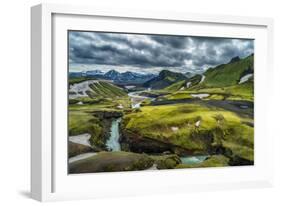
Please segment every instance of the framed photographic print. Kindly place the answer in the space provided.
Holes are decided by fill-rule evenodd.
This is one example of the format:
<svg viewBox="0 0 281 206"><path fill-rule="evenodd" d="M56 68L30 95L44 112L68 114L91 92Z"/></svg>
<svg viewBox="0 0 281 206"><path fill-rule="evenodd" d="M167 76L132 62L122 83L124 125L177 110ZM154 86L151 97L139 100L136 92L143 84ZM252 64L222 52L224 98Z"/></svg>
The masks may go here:
<svg viewBox="0 0 281 206"><path fill-rule="evenodd" d="M272 185L272 142L274 134L270 132L270 123L267 118L270 106L270 80L272 76L272 20L265 18L218 16L201 15L178 13L162 13L142 11L131 11L45 4L32 7L32 155L32 173L31 192L34 199L43 201L157 193L199 191L204 190L268 186Z"/></svg>

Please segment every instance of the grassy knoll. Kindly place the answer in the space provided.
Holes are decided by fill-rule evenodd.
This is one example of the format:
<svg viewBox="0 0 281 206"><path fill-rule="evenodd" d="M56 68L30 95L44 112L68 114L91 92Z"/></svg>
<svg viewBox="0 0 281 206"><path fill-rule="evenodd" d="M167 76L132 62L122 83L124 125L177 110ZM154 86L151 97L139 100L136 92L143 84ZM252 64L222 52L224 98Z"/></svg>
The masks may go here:
<svg viewBox="0 0 281 206"><path fill-rule="evenodd" d="M90 88L93 90L89 92L93 93L91 95L89 94L87 95L92 96L90 95L94 96L108 97L112 98L115 97L119 97L126 96L127 94L124 90L112 84L105 82L100 81L95 83L94 83L90 85Z"/></svg>
<svg viewBox="0 0 281 206"><path fill-rule="evenodd" d="M177 82L173 84L172 84L169 86L163 89L166 91L171 92L172 92L180 90L181 88L185 86L186 82L186 80L182 80L182 81Z"/></svg>
<svg viewBox="0 0 281 206"><path fill-rule="evenodd" d="M173 100L179 99L183 99L192 98L192 95L191 97L190 92L186 91L179 91L163 96L162 99Z"/></svg>
<svg viewBox="0 0 281 206"><path fill-rule="evenodd" d="M204 88L196 90L191 90L188 92L193 93L207 93L211 95L208 99L219 99L238 100L244 100L253 101L254 99L254 85L253 81L248 81L248 82L241 84L226 87L216 88Z"/></svg>
<svg viewBox="0 0 281 206"><path fill-rule="evenodd" d="M226 110L215 108L206 107L198 104L173 104L175 105L148 106L142 107L140 112L125 115L123 123L124 129L134 132L140 136L147 137L160 141L173 144L189 150L201 151L201 153L206 153L209 147L225 145L232 150L233 154L242 155L234 147L243 145L245 152L244 158L248 159L252 159L253 139L253 128L241 123L250 120L241 118L234 113ZM196 127L196 122L200 121L200 126Z"/></svg>
<svg viewBox="0 0 281 206"><path fill-rule="evenodd" d="M181 91L175 91L161 97L163 99L174 100L179 99L183 99L192 98L191 94L200 94L205 93L211 95L208 97L203 99L208 100L212 99L219 100L242 100L253 101L254 99L254 84L252 80L249 80L248 82L231 86L223 87L202 87L193 87L193 88Z"/></svg>

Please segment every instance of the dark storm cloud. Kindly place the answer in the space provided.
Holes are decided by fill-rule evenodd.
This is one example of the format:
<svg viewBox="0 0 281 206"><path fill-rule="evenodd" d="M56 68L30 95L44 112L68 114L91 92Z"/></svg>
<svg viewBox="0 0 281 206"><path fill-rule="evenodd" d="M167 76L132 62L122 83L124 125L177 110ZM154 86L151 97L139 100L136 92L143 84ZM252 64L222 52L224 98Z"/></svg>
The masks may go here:
<svg viewBox="0 0 281 206"><path fill-rule="evenodd" d="M187 39L186 37L180 36L163 36L157 35L159 36L153 35L155 36L151 36L151 40L152 39L161 44L165 46L180 49L184 49L186 47Z"/></svg>
<svg viewBox="0 0 281 206"><path fill-rule="evenodd" d="M189 70L202 71L207 67L213 66L227 62L235 56L245 57L253 52L253 40L247 40L201 37L168 36L158 35L141 35L127 34L111 33L89 32L77 32L73 31L69 33L69 64L107 65L114 66L136 67L144 69L147 68L152 69L157 67L174 68L185 71Z"/></svg>

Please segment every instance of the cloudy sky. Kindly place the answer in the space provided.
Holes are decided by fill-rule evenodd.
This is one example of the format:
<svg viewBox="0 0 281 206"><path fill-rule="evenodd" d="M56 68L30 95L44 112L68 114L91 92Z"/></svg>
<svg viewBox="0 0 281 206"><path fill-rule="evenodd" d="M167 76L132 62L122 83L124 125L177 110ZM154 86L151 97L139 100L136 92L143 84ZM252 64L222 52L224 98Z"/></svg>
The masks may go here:
<svg viewBox="0 0 281 206"><path fill-rule="evenodd" d="M144 35L113 33L91 32L85 32L69 31L69 67L70 71L81 71L98 69L105 72L111 69L114 69L120 72L129 71L133 71L143 73L157 73L163 69L168 69L172 71L185 72L193 72L200 73L209 68L220 64L229 62L233 57L238 56L242 58L247 56L254 52L254 41L246 39L233 39L183 36L151 35Z"/></svg>

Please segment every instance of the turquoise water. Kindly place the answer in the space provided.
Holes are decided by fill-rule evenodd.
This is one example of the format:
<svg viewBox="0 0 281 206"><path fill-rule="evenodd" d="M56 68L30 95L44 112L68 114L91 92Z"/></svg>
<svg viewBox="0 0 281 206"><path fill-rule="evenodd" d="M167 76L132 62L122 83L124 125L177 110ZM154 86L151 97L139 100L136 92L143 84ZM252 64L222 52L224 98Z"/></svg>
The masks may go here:
<svg viewBox="0 0 281 206"><path fill-rule="evenodd" d="M119 131L119 123L121 122L121 118L117 118L119 119L114 119L112 122L110 134L110 136L106 143L107 149L111 151L120 151L121 149L121 147L119 141L120 136Z"/></svg>
<svg viewBox="0 0 281 206"><path fill-rule="evenodd" d="M182 164L197 164L202 162L209 156L203 155L199 155L201 156L192 156L182 157L180 158L182 162Z"/></svg>

